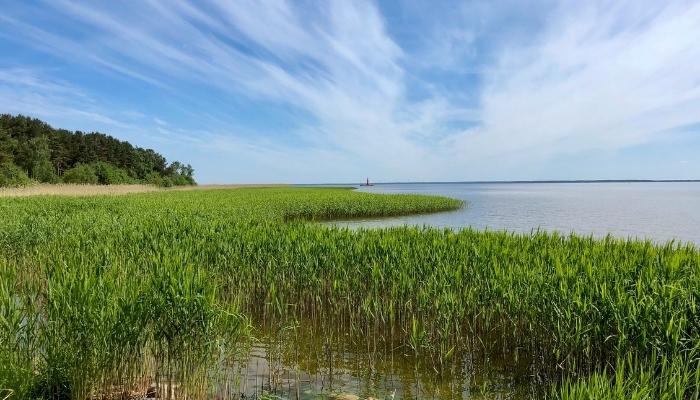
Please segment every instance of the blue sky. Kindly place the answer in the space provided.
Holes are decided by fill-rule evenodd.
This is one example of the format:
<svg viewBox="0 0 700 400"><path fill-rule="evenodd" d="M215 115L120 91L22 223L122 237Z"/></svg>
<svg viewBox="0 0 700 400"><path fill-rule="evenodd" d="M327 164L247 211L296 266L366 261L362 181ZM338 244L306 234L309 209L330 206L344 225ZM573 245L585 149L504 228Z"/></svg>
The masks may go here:
<svg viewBox="0 0 700 400"><path fill-rule="evenodd" d="M700 178L700 4L696 1L463 1L385 1L131 0L115 2L29 1L4 1L0 23L0 112L35 116L61 128L104 132L193 165L200 183L259 182L358 182L367 176L377 181L664 178L679 179Z"/></svg>

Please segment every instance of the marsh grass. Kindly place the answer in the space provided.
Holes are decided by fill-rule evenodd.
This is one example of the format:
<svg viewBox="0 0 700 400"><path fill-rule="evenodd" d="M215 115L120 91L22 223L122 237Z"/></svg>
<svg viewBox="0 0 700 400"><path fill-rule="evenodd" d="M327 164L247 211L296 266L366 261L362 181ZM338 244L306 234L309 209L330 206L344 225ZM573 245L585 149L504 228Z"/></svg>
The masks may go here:
<svg viewBox="0 0 700 400"><path fill-rule="evenodd" d="M134 184L126 185L103 185L59 184L36 184L23 187L14 187L10 188L4 187L0 187L0 197L21 197L47 195L66 196L83 196L106 195L113 195L148 192L161 190L160 188L150 185Z"/></svg>
<svg viewBox="0 0 700 400"><path fill-rule="evenodd" d="M47 198L3 199L0 203L0 320L5 328L0 334L0 388L12 389L16 398L99 398L121 390L124 395L154 383L164 398L235 397L230 381L240 379L233 370L250 346L251 320L272 326L292 326L302 320L312 327L312 335L327 340L325 349L344 339L364 349L368 368L396 350L419 361L432 376L447 377L459 372L459 360L479 346L483 355L498 352L526 361L531 374L544 377L553 394L562 398L615 398L620 393L649 393L668 398L694 398L698 392L697 345L700 334L700 254L693 246L560 235L540 232L525 235L497 232L404 227L373 230L321 226L307 221L442 211L461 207L461 202L440 197L365 194L339 189L274 188L143 193L121 197ZM328 350L325 373L332 375L334 351ZM293 343L299 330L289 327L282 336ZM286 357L280 348L274 358ZM302 369L303 357L294 362Z"/></svg>
<svg viewBox="0 0 700 400"><path fill-rule="evenodd" d="M55 196L67 196L78 197L112 195L118 195L162 191L179 191L202 190L226 190L242 188L259 188L282 187L289 186L284 184L237 184L215 185L195 185L178 186L167 188L144 184L121 184L109 185L87 184L51 184L37 183L29 185L17 187L0 187L0 198L7 197Z"/></svg>

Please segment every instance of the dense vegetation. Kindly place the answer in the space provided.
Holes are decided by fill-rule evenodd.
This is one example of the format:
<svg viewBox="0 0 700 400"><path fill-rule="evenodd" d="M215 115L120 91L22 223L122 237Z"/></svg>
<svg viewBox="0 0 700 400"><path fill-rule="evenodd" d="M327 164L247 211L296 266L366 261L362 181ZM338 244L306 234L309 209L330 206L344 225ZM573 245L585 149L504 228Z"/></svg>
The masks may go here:
<svg viewBox="0 0 700 400"><path fill-rule="evenodd" d="M551 391L541 394L564 399L697 398L700 379L700 254L695 247L536 233L530 235L408 227L357 231L314 224L307 220L429 212L460 207L457 201L436 197L368 194L336 189L295 189L288 188L152 193L119 197L2 199L0 203L0 374L0 388L11 388L16 398L38 397L83 399L121 391L136 391L150 375L162 382L177 382L193 399L209 395L230 395L220 383L235 380L233 364L245 345L253 318L279 325L289 320L330 321L321 334L330 337L351 332L366 341L368 350L395 346L424 360L435 374L448 373L475 341L485 348L512 350L531 360L531 373L551 379Z"/></svg>
<svg viewBox="0 0 700 400"><path fill-rule="evenodd" d="M72 132L64 129L55 129L40 120L19 115L15 116L5 114L0 116L0 186L22 186L34 181L46 183L120 184L137 183L145 183L165 186L194 184L192 167L176 161L169 165L163 156L150 149L143 149L101 133Z"/></svg>

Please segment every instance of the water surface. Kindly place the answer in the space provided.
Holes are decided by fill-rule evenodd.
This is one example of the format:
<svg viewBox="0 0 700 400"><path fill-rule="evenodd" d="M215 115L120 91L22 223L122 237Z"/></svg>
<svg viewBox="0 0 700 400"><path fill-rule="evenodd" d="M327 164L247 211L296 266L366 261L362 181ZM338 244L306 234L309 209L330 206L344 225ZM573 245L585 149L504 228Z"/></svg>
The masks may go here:
<svg viewBox="0 0 700 400"><path fill-rule="evenodd" d="M359 191L378 193L401 193L441 195L461 199L467 202L466 206L458 211L426 215L333 222L337 225L355 227L374 227L404 225L424 225L453 228L472 227L478 229L503 230L528 233L535 229L599 236L612 235L625 238L650 239L659 242L673 240L700 244L700 182L602 182L598 183L437 183L415 184L379 184L369 187L359 187Z"/></svg>
<svg viewBox="0 0 700 400"><path fill-rule="evenodd" d="M231 390L244 398L307 399L518 399L541 398L556 375L547 370L541 354L529 353L525 347L504 336L465 335L463 346L444 365L436 366L427 355L418 355L382 330L363 335L353 334L352 323L336 315L319 312L319 316L309 319L289 317L289 321L266 319L264 313L253 313L256 340L250 352L237 368L240 378ZM355 227L376 227L402 225L425 225L457 229L467 227L528 233L535 229L600 236L611 234L619 237L649 239L659 242L671 240L700 244L700 183L443 183L437 184L382 184L357 190L376 193L405 193L442 195L464 200L467 206L457 211L423 215L333 222L328 224Z"/></svg>
<svg viewBox="0 0 700 400"><path fill-rule="evenodd" d="M358 335L341 319L325 316L320 320L301 319L295 322L277 320L268 322L255 319L254 324L256 340L246 358L235 367L238 379L227 389L243 398L318 400L325 399L422 399L501 399L522 400L541 397L548 383L539 372L535 358L513 343L499 341L497 337L489 337L485 343L475 338L464 338L464 349L459 350L439 370L426 354L416 355L398 340L382 340L386 332L377 331L369 335Z"/></svg>

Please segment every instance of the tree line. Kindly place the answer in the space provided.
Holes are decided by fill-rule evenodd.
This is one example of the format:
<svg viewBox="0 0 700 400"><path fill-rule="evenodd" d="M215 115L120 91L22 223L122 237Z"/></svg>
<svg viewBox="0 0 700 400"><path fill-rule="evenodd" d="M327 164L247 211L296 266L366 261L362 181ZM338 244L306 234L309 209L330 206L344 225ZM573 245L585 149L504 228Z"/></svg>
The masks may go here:
<svg viewBox="0 0 700 400"><path fill-rule="evenodd" d="M190 165L176 161L169 164L163 156L151 149L144 149L99 132L87 133L54 128L39 119L18 115L2 114L0 118L0 186L22 186L33 182L52 183L116 184L141 183L153 184L161 186L190 185L196 184L193 177L194 171Z"/></svg>

